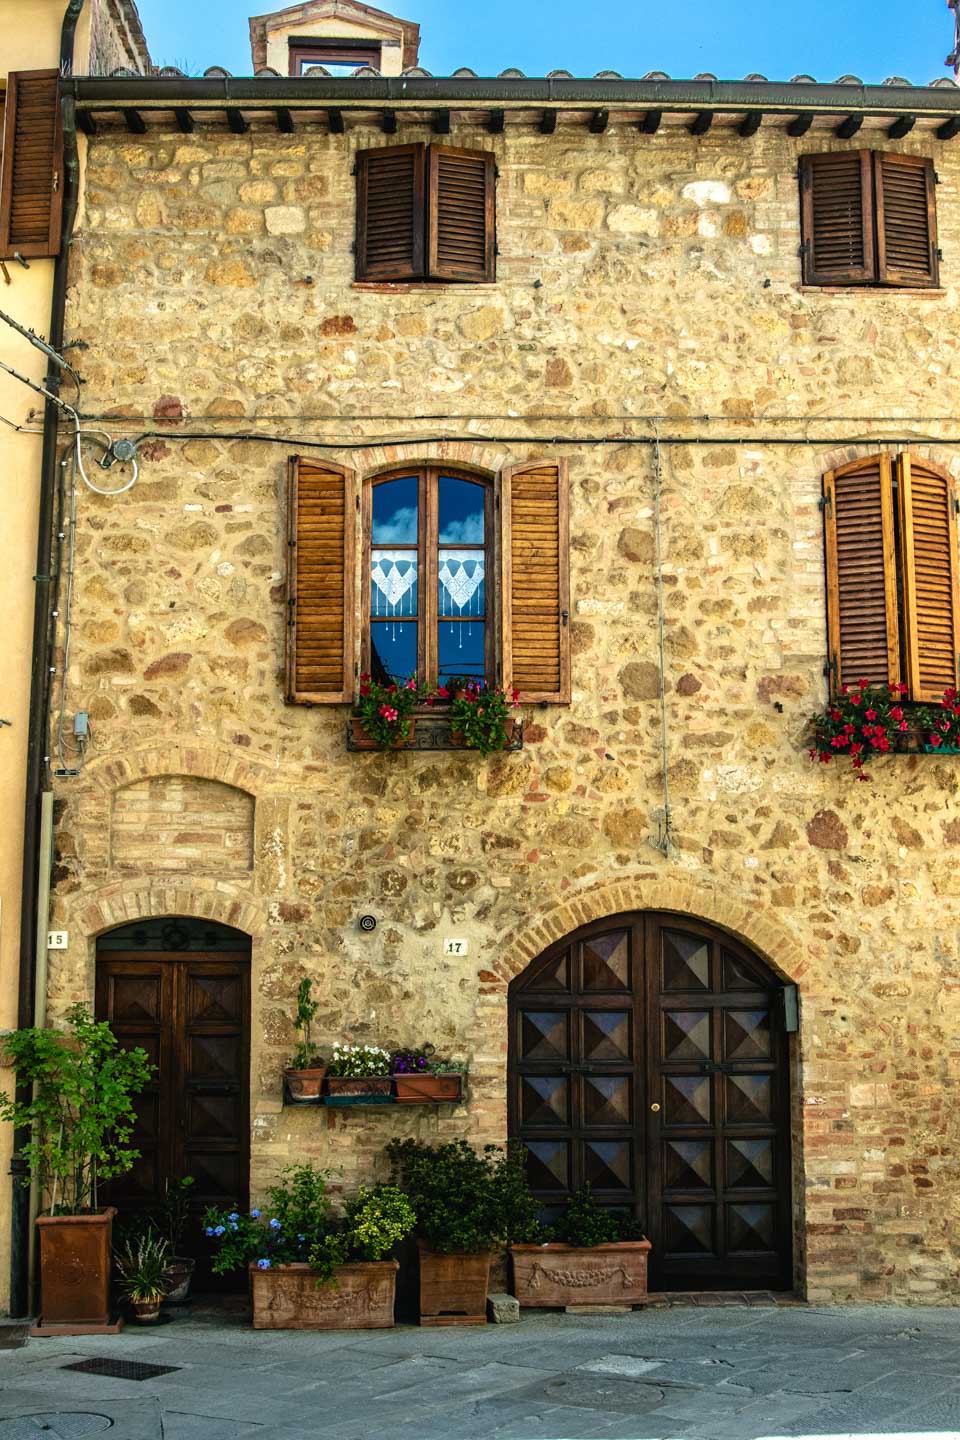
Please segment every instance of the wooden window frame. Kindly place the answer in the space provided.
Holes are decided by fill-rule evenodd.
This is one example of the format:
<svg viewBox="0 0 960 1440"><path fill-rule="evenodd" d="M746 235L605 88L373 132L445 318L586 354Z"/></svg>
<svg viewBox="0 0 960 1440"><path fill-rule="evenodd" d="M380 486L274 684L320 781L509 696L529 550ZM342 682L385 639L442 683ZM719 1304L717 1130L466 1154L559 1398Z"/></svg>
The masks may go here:
<svg viewBox="0 0 960 1440"><path fill-rule="evenodd" d="M920 665L919 615L923 577L917 575L914 553L914 524L911 507L912 466L941 478L945 488L951 619L954 654L953 687L960 685L960 557L958 553L957 488L953 476L941 465L907 451L863 456L823 475L825 579L826 583L829 693L834 701L842 697L842 669L838 549L836 533L835 478L866 472L875 464L879 470L887 643L888 684L907 684L905 700L911 703L931 703L940 699L940 693L922 685Z"/></svg>
<svg viewBox="0 0 960 1440"><path fill-rule="evenodd" d="M418 555L417 679L431 689L441 682L437 677L439 658L438 580L439 556L439 482L441 477L470 482L484 489L485 613L485 683L490 686L497 683L499 673L497 564L498 537L496 531L495 486L493 477L455 467L430 464L395 468L367 478L363 483L362 508L361 616L362 620L361 670L369 674L371 670L371 575L373 540L373 491L378 485L405 478L416 478L418 482Z"/></svg>
<svg viewBox="0 0 960 1440"><path fill-rule="evenodd" d="M899 152L859 149L852 152L822 151L799 156L802 283L813 288L935 289L940 287L938 235L934 161L928 157L908 155ZM823 155L856 154L860 161L864 265L855 270L833 276L817 268L814 247L814 175L817 161ZM888 158L898 163L924 169L926 184L928 232L930 254L930 275L926 279L893 270L887 263L882 172L882 161Z"/></svg>
<svg viewBox="0 0 960 1440"><path fill-rule="evenodd" d="M308 38L290 38L289 43L288 75L293 78L302 78L302 65L353 64L358 68L365 66L380 69L382 65L382 45L378 42L347 39L340 40L328 39L312 41Z"/></svg>
<svg viewBox="0 0 960 1440"><path fill-rule="evenodd" d="M408 145L372 147L358 151L356 157L355 281L362 282L448 284L486 284L496 282L496 158L493 151L446 146L435 142L416 142ZM413 266L370 266L366 259L368 226L367 183L367 160L370 155L402 152L415 152ZM439 165L433 157L442 152L449 155L483 159L485 182L485 250L483 275L442 263L439 255Z"/></svg>

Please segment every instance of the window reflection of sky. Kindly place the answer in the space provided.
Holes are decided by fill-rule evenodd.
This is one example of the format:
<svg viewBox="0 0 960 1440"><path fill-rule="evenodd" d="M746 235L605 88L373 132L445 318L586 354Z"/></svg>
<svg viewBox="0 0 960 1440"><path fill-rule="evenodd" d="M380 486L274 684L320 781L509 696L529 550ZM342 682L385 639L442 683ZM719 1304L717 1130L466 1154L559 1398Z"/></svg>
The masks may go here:
<svg viewBox="0 0 960 1440"><path fill-rule="evenodd" d="M402 625L382 624L371 625L371 672L373 679L379 683L402 683L417 672L417 624L406 621Z"/></svg>
<svg viewBox="0 0 960 1440"><path fill-rule="evenodd" d="M439 637L439 677L441 683L454 676L468 676L483 678L485 674L485 624L481 620L457 623L441 622L438 627Z"/></svg>
<svg viewBox="0 0 960 1440"><path fill-rule="evenodd" d="M418 539L418 479L412 476L374 485L372 494L373 544L379 546L410 544L416 546Z"/></svg>
<svg viewBox="0 0 960 1440"><path fill-rule="evenodd" d="M441 476L439 483L439 540L442 545L459 545L484 544L484 488L478 484L451 477Z"/></svg>

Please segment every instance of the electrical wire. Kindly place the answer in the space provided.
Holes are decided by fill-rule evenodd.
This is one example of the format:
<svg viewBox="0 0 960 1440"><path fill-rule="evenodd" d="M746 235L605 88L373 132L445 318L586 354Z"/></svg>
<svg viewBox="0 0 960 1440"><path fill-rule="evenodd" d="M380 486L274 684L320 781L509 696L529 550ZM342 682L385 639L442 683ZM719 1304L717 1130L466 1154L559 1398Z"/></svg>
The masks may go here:
<svg viewBox="0 0 960 1440"><path fill-rule="evenodd" d="M654 440L654 528L656 552L658 613L659 693L661 728L661 752L663 812L658 834L648 842L669 860L673 849L672 826L669 785L669 741L666 693L665 602L662 550L661 499L663 476L660 438L658 433Z"/></svg>

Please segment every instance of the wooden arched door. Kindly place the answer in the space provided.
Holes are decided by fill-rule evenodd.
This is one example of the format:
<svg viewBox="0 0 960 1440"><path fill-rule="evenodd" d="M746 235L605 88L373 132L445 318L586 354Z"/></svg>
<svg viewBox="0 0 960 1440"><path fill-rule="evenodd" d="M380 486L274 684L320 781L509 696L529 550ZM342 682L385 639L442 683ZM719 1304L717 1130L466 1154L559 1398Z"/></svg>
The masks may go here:
<svg viewBox="0 0 960 1440"><path fill-rule="evenodd" d="M631 1209L652 1241L651 1289L786 1288L792 1287L790 1137L788 1050L779 1001L782 983L753 953L697 920L669 914L638 913L597 921L552 946L511 983L509 999L509 1129L527 1148L530 1180L547 1213L585 1181L602 1203Z"/></svg>

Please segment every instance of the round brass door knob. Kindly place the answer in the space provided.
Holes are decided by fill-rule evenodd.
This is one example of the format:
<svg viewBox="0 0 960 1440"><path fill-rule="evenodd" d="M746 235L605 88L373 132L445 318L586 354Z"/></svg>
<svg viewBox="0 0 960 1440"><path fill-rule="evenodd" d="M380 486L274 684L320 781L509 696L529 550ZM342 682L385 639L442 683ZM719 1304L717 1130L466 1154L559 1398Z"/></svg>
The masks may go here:
<svg viewBox="0 0 960 1440"><path fill-rule="evenodd" d="M659 1103L655 1102L651 1104L650 1108L652 1112L657 1113L660 1111L661 1107Z"/></svg>

